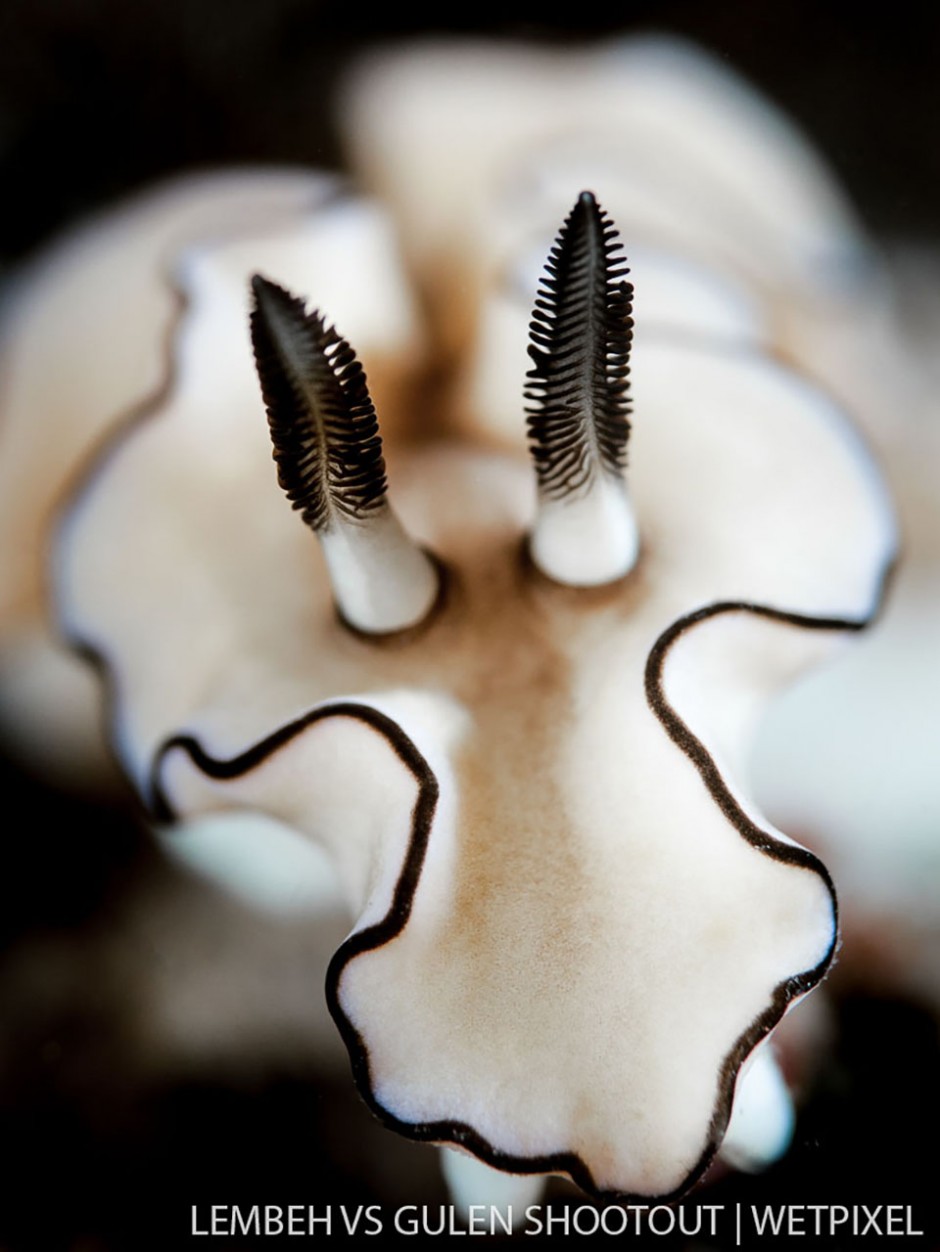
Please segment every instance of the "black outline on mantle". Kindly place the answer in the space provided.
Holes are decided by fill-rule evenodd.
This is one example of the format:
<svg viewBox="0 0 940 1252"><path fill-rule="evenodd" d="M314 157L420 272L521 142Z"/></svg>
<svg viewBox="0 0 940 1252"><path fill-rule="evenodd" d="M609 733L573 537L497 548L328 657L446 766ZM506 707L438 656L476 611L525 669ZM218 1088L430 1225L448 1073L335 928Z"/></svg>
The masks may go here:
<svg viewBox="0 0 940 1252"><path fill-rule="evenodd" d="M351 960L396 938L408 923L423 864L438 797L438 782L427 762L397 722L371 707L351 702L321 705L226 762L212 759L193 736L177 735L164 742L153 757L150 780L151 805L160 818L173 816L158 777L167 752L179 747L208 776L223 779L244 775L316 721L332 716L346 716L365 722L382 735L419 785L412 817L412 834L388 912L381 921L350 935L332 956L326 975L326 1000L350 1055L354 1080L367 1105L384 1125L413 1140L462 1145L493 1167L520 1173L566 1173L586 1192L604 1199L626 1202L668 1202L682 1197L705 1173L717 1150L729 1116L735 1076L750 1050L775 1027L789 1003L815 986L829 969L838 939L837 903L830 875L821 862L804 848L780 842L749 819L733 798L707 750L669 704L662 690L662 671L669 649L686 630L721 613L742 612L808 629L858 633L877 618L894 567L891 562L883 572L871 613L865 618L812 617L743 601L720 601L677 619L661 633L646 659L645 676L647 702L670 738L692 762L721 811L747 842L773 859L818 873L830 893L835 923L831 947L817 966L778 985L767 1008L737 1040L719 1072L719 1090L704 1149L697 1163L675 1191L654 1196L599 1190L581 1158L572 1152L522 1159L497 1151L471 1126L456 1122L405 1124L381 1107L372 1093L369 1055L363 1039L339 1006L338 984ZM158 416L176 385L178 331L192 300L176 281L167 279L177 306L164 331L164 374L161 384L103 432L71 482L66 484L53 511L53 531L59 539L94 482L139 424ZM67 644L99 671L104 689L109 743L123 773L128 769L114 743L119 699L116 673L102 650L75 636L53 590L59 630ZM824 391L791 363L758 345L704 341L694 334L688 346L761 361ZM341 182L312 209L344 199L349 194ZM846 431L859 441L860 432L846 422Z"/></svg>
<svg viewBox="0 0 940 1252"><path fill-rule="evenodd" d="M582 1158L572 1151L525 1158L498 1151L473 1126L455 1120L413 1124L398 1119L379 1103L373 1092L369 1052L364 1040L339 1003L339 984L346 967L357 957L385 945L401 934L408 922L421 875L439 795L438 780L420 751L396 721L369 705L346 701L318 706L232 758L217 759L209 755L193 735L176 735L164 741L153 757L150 784L152 804L158 816L170 820L174 814L160 782L161 766L170 752L181 749L204 775L222 781L244 776L316 722L332 716L348 717L365 723L381 734L417 782L418 792L411 818L411 837L387 913L380 921L352 934L337 949L328 965L325 988L327 1003L349 1053L354 1081L366 1104L385 1126L415 1141L463 1146L491 1167L522 1174L563 1173L596 1199L632 1203L669 1203L682 1197L702 1178L718 1150L730 1116L735 1081L742 1062L781 1019L789 1004L819 984L831 965L838 942L838 905L834 885L826 867L813 853L799 845L781 842L751 820L733 797L709 752L669 703L663 691L663 669L670 649L686 632L703 622L727 613L747 613L771 621L813 630L858 633L878 617L895 567L891 561L882 574L871 614L861 619L813 616L742 601L719 601L676 619L659 637L648 654L644 675L647 704L677 747L690 759L719 809L747 843L776 861L811 871L821 878L832 901L833 927L830 947L815 967L787 978L773 989L769 1006L734 1043L719 1072L719 1090L702 1154L677 1189L653 1196L599 1189Z"/></svg>

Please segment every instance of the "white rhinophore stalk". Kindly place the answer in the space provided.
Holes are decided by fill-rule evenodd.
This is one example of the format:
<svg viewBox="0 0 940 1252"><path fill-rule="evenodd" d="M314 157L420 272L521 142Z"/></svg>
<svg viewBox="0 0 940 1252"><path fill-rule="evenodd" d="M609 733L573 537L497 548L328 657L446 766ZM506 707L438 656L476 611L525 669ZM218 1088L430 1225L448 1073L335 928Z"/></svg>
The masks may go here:
<svg viewBox="0 0 940 1252"><path fill-rule="evenodd" d="M350 626L369 634L389 633L416 625L428 615L437 598L439 582L436 568L426 553L411 540L391 508L385 508L362 523L341 519L330 529L319 534L334 596L341 615Z"/></svg>

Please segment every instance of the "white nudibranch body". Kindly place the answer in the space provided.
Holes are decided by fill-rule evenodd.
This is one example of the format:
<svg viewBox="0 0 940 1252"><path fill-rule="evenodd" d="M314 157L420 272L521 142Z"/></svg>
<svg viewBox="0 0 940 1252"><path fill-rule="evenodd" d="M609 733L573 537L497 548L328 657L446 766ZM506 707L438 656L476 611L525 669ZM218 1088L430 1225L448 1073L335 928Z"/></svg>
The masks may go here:
<svg viewBox="0 0 940 1252"><path fill-rule="evenodd" d="M410 330L396 345L382 334L414 325L410 290L382 214L340 197L260 218L231 239L204 240L214 292L243 292L196 363L190 349L214 312L197 276L176 324L176 368L157 403L115 433L72 497L57 537L55 609L64 632L103 662L115 693L113 730L122 762L146 801L166 820L231 810L261 813L321 845L333 861L356 922L326 971L326 996L363 1096L385 1124L414 1139L456 1144L489 1166L515 1174L563 1173L599 1195L674 1198L700 1177L720 1146L742 1062L829 967L837 942L833 883L817 858L768 824L750 797L742 765L756 718L774 692L875 615L896 538L879 476L836 404L761 350L761 329L742 345L721 332L644 328L638 283L636 352L631 360L632 292L600 184L571 185L540 287L521 299L475 235L482 296L465 315L451 398L429 413L396 381L419 357ZM493 362L473 346L496 301L516 376L487 376L495 412L474 414L469 380ZM800 231L779 232L781 267L794 282L802 238L828 248L839 216L824 195L818 232L805 192ZM766 1160L786 1140L787 1105L769 1076L779 1134L749 1148L744 1117L735 1125L736 1160ZM723 204L741 191L710 149L696 153L701 183ZM746 206L762 269L773 268L774 221ZM450 301L440 239L434 265L422 277L438 311ZM497 220L505 170L474 187L486 219ZM630 87L639 101L664 89L654 73ZM736 115L722 96L713 124L734 133ZM444 230L433 179L421 207ZM530 205L538 229L546 212L537 180ZM454 210L454 258L470 220ZM697 214L681 182L673 213ZM513 188L512 220L524 217L525 188ZM500 405L515 390L513 430ZM790 146L773 175L786 185ZM360 142L370 101L361 84ZM483 1172L460 1172L473 1194ZM667 203L675 187L646 188Z"/></svg>

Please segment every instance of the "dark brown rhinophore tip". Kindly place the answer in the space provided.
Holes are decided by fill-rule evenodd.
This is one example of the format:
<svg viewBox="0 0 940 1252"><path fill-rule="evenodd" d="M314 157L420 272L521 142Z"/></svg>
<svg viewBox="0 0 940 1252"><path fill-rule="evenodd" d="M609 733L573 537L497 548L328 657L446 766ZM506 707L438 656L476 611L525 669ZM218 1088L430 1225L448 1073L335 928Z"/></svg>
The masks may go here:
<svg viewBox="0 0 940 1252"><path fill-rule="evenodd" d="M567 217L549 254L530 324L529 353L534 365L526 374L525 399L529 440L542 494L558 499L578 490L600 470L619 476L626 465L626 446L630 428L628 392L630 350L632 338L632 290L617 231L590 191L583 191Z"/></svg>
<svg viewBox="0 0 940 1252"><path fill-rule="evenodd" d="M353 521L366 517L384 504L386 489L385 467L376 416L363 370L352 348L315 310L308 313L302 300L256 273L252 279L251 332L255 361L268 418L280 485L314 531L328 531L336 514Z"/></svg>

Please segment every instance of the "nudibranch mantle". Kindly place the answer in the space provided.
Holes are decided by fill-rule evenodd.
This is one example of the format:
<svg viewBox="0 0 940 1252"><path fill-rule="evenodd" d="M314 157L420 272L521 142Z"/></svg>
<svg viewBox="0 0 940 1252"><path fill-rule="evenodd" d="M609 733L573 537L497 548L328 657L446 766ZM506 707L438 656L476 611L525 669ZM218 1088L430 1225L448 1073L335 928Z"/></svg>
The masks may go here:
<svg viewBox="0 0 940 1252"><path fill-rule="evenodd" d="M435 611L422 624L387 638L366 638L338 618L321 551L286 505L276 480L248 336L247 278L255 270L316 298L324 252L302 217L293 228L202 250L178 329L174 385L156 409L125 428L86 478L63 522L56 563L59 617L67 633L108 667L118 751L139 788L164 815L193 816L225 808L265 812L322 843L335 859L356 921L328 970L327 994L365 1097L386 1122L414 1138L453 1142L506 1170L566 1173L594 1192L650 1198L677 1195L704 1171L725 1129L738 1068L789 1006L823 976L836 946L835 896L826 870L756 813L743 785L743 760L753 720L776 689L873 616L894 550L890 508L863 448L830 402L790 372L754 352L650 338L632 363L633 394L643 399L631 442L631 494L642 545L631 573L601 587L560 587L533 566L526 547L536 508L535 478L525 459L450 439L386 447L390 491L407 532L441 564L444 587Z"/></svg>

